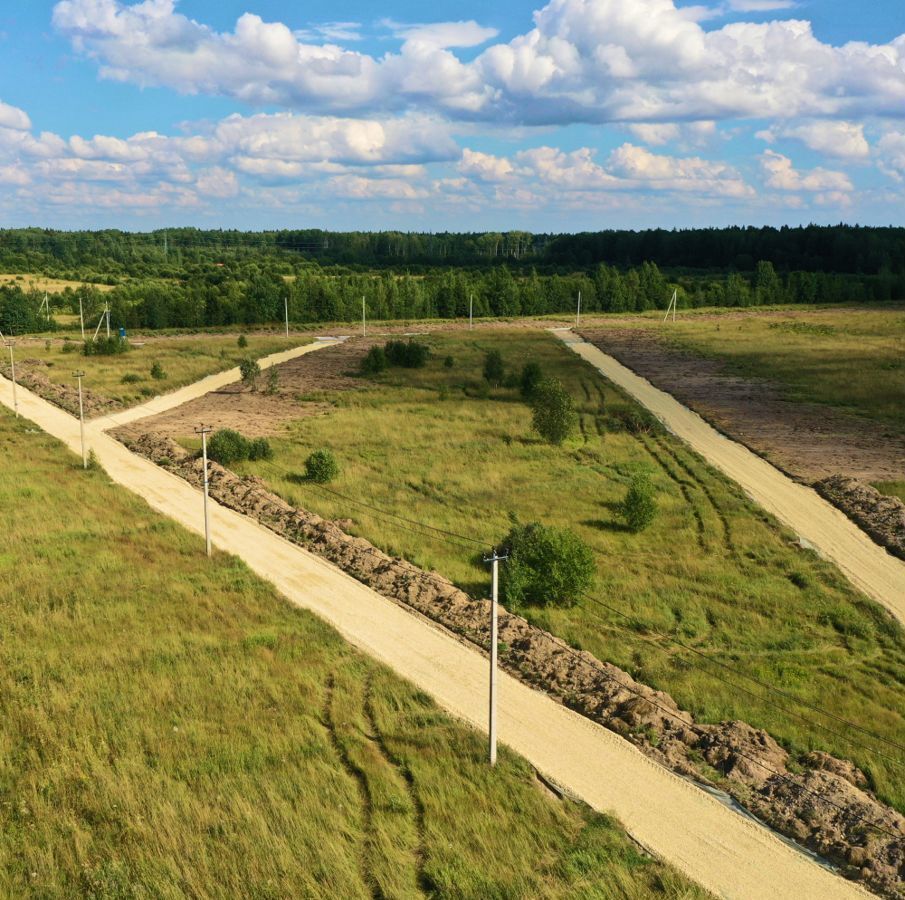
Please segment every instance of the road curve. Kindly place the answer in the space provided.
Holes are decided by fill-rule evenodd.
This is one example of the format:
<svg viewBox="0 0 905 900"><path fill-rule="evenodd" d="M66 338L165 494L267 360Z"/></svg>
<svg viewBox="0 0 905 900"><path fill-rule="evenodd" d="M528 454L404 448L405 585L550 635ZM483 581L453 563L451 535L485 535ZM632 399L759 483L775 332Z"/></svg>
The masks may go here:
<svg viewBox="0 0 905 900"><path fill-rule="evenodd" d="M499 732L501 741L530 761L536 768L599 811L613 813L638 842L719 897L751 900L755 898L832 900L872 896L867 891L823 869L758 824L731 811L703 791L649 759L628 742L503 673L499 681ZM348 641L433 696L443 708L480 729L486 728L487 662L476 650L362 585L332 565L281 538L254 521L212 502L212 529L215 546L243 559L255 572L273 584L290 602L312 611L334 626ZM203 530L201 494L185 481L129 451L92 422L86 438L111 479L142 497L151 507L200 535ZM78 453L80 446L78 420L26 390L19 389L20 413ZM0 402L12 408L11 383L0 377Z"/></svg>
<svg viewBox="0 0 905 900"><path fill-rule="evenodd" d="M720 433L697 414L595 346L566 330L556 330L557 336L608 379L626 391L653 414L672 432L688 444L711 464L740 485L753 500L815 548L822 556L836 564L854 586L888 609L899 622L905 625L905 564L874 543L867 534L812 489L796 482L741 444Z"/></svg>

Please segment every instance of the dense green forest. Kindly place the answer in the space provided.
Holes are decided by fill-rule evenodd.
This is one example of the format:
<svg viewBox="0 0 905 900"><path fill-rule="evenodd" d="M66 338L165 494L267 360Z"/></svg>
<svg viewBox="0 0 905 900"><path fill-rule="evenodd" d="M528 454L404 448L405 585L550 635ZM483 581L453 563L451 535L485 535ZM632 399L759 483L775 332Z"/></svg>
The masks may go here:
<svg viewBox="0 0 905 900"><path fill-rule="evenodd" d="M95 315L109 301L112 324L131 328L197 327L281 321L286 300L294 323L359 319L363 297L373 319L465 318L472 303L476 317L573 313L579 292L585 311L640 311L666 307L676 290L680 307L885 301L905 298L905 228L812 227L795 229L719 229L540 236L520 232L485 234L330 233L315 230L254 233L173 229L144 235L113 231L68 233L36 230L0 231L0 272L38 273L85 283L54 298L57 310ZM6 334L37 330L47 325L39 310L42 295L12 285L0 288L0 327ZM113 285L113 291L102 295L95 284Z"/></svg>

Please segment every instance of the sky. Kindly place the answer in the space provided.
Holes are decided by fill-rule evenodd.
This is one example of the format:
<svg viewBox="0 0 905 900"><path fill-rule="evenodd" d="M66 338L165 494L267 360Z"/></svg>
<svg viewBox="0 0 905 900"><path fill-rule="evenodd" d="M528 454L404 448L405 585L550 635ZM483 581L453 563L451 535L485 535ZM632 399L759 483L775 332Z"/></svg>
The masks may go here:
<svg viewBox="0 0 905 900"><path fill-rule="evenodd" d="M335 0L330 5L283 0L0 0L0 227L119 228L138 230L186 225L252 229L281 228L568 231L624 228L821 223L902 224L905 205L905 2L888 0L552 0L544 5L516 0L385 0Z"/></svg>

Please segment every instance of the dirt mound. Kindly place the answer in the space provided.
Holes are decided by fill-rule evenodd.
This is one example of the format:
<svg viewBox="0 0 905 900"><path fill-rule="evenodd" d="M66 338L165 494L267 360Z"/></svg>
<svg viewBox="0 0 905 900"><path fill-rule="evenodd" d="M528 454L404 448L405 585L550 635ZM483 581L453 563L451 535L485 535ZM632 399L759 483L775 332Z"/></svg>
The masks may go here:
<svg viewBox="0 0 905 900"><path fill-rule="evenodd" d="M900 558L905 559L905 504L897 498L884 495L872 487L842 475L835 475L817 482L814 486L819 493L852 519L878 543Z"/></svg>
<svg viewBox="0 0 905 900"><path fill-rule="evenodd" d="M565 704L631 740L648 755L684 775L706 783L718 783L764 821L840 865L845 873L890 896L905 897L905 817L880 803L865 787L866 777L850 763L822 753L812 753L789 771L790 755L765 732L738 721L714 725L699 724L668 695L635 681L628 673L569 645L516 615L500 611L501 664L515 676L551 694ZM223 505L253 517L276 532L327 559L383 595L412 608L485 648L489 639L489 601L473 599L437 573L426 572L404 560L388 556L363 539L347 535L339 524L293 506L268 491L259 478L242 478L214 463L210 464L210 494ZM202 462L163 435L121 436L130 448L199 486L202 481Z"/></svg>
<svg viewBox="0 0 905 900"><path fill-rule="evenodd" d="M19 384L46 400L75 415L79 412L78 390L76 385L60 384L53 383L40 369L48 367L45 361L29 358L16 363L16 379ZM86 418L90 418L122 407L121 402L93 393L83 387L83 404ZM11 377L10 366L0 366L0 372L7 378Z"/></svg>

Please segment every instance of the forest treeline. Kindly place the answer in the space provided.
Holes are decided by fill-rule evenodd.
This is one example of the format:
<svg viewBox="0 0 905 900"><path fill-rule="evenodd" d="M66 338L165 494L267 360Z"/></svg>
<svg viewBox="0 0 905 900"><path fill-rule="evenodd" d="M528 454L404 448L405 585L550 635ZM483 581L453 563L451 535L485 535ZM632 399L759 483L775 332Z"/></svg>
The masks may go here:
<svg viewBox="0 0 905 900"><path fill-rule="evenodd" d="M531 269L525 272L503 265L482 269L435 269L424 275L386 270L370 273L340 272L305 266L290 276L258 263L202 268L178 279L132 278L104 293L91 284L69 289L51 299L55 311L78 314L81 308L91 331L105 305L109 302L113 327L162 329L264 324L282 321L287 304L292 323L347 322L361 319L363 298L369 319L467 318L471 307L476 318L574 314L580 292L584 312L624 312L666 309L675 291L679 308L710 306L740 307L784 303L853 303L889 300L905 296L905 276L836 274L794 271L780 275L770 261L759 261L750 275L734 272L724 275L665 275L654 262L623 270L603 263L591 270L549 275ZM48 321L41 309L42 293L12 284L0 288L0 330L14 334L46 330Z"/></svg>

